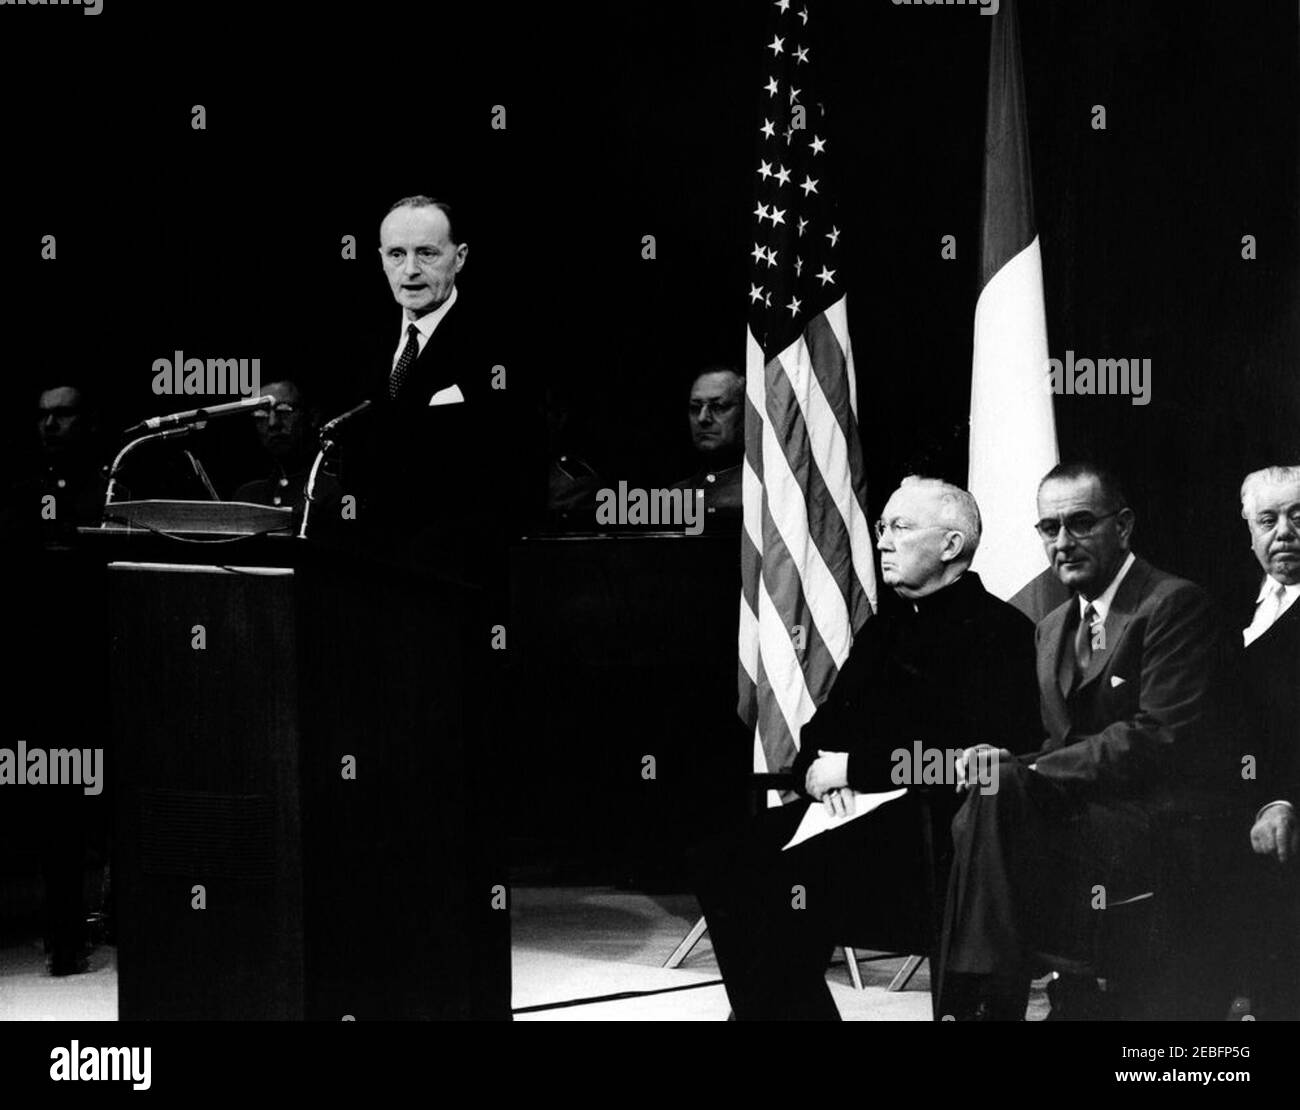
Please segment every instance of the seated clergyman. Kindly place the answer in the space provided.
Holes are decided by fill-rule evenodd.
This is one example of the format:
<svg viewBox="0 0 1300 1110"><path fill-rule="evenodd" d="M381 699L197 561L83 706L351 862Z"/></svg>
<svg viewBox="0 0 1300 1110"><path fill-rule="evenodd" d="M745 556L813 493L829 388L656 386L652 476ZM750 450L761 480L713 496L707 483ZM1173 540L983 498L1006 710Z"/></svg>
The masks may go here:
<svg viewBox="0 0 1300 1110"><path fill-rule="evenodd" d="M907 931L921 944L928 876L924 864L921 808L916 790L782 852L811 805L821 803L839 816L853 809L855 791L875 793L898 789L899 751L965 749L983 743L1025 751L1041 739L1031 621L987 592L969 567L981 537L979 511L970 493L941 481L909 477L889 499L877 529L883 579L899 600L865 622L825 701L802 729L795 769L804 799L764 812L738 830L701 847L694 855L696 887L734 1012L739 1019L811 1019L839 1017L824 979L832 947ZM960 799L952 783L930 793L942 861L946 826Z"/></svg>

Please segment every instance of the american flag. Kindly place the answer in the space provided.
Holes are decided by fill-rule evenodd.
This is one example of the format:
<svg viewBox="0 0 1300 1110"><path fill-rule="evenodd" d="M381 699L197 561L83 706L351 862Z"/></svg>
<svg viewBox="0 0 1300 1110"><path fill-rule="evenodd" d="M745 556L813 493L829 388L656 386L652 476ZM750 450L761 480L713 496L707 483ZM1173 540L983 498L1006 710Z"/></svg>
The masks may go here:
<svg viewBox="0 0 1300 1110"><path fill-rule="evenodd" d="M830 690L858 629L874 610L876 591L844 285L845 238L837 219L832 174L836 152L826 131L824 105L815 91L818 69L817 6L810 0L779 0L771 6L758 125L747 341L742 589L739 636L740 715L755 732L754 770L782 771L794 760L801 728Z"/></svg>

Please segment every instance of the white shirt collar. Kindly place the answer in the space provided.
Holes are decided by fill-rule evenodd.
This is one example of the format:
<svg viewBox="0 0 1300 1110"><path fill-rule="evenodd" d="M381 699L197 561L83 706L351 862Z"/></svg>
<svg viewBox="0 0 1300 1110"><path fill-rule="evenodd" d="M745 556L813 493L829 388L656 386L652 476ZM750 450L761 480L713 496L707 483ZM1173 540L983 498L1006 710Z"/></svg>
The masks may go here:
<svg viewBox="0 0 1300 1110"><path fill-rule="evenodd" d="M1287 585L1276 580L1270 575L1265 575L1256 602L1256 609L1251 623L1242 633L1244 646L1248 647L1268 630L1287 611L1300 595L1300 584ZM1281 587L1281 606L1276 608L1266 603L1268 599L1274 596Z"/></svg>
<svg viewBox="0 0 1300 1110"><path fill-rule="evenodd" d="M1273 594L1279 585L1283 587L1283 613L1300 595L1300 583L1287 585L1279 582L1270 575L1265 575L1256 600L1257 605Z"/></svg>
<svg viewBox="0 0 1300 1110"><path fill-rule="evenodd" d="M414 323L418 330L422 341L429 338L455 302L458 295L458 290L454 285L451 294L437 309L424 315L420 319L412 321L407 318L404 309L402 313L400 343L405 343L407 338L409 325Z"/></svg>
<svg viewBox="0 0 1300 1110"><path fill-rule="evenodd" d="M1102 595L1090 603L1080 594L1078 598L1081 619L1087 606L1091 603L1096 615L1093 622L1104 623L1121 583L1135 562L1135 556L1134 552L1129 552L1124 562Z"/></svg>

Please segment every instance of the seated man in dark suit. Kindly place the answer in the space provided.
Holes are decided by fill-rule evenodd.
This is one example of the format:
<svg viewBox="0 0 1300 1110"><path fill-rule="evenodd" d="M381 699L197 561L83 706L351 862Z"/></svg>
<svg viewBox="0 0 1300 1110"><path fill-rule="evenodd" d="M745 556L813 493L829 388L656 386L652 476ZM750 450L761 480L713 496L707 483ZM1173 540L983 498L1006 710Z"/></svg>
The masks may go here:
<svg viewBox="0 0 1300 1110"><path fill-rule="evenodd" d="M953 755L982 741L1026 751L1042 739L1033 664L1032 625L1022 614L987 593L969 566L981 538L978 508L968 492L934 479L908 478L888 502L877 528L883 578L899 599L864 623L824 703L802 728L794 771L805 795L840 816L854 806L854 792L879 793L923 782L919 775L895 774L919 747ZM835 1019L838 1015L824 978L833 945L854 943L855 936L909 933L908 943L923 944L929 882L923 851L922 810L914 788L908 794L782 852L810 807L806 801L766 811L741 829L696 850L696 887L734 1012L739 1019ZM937 824L942 830L959 799L950 780L931 796Z"/></svg>
<svg viewBox="0 0 1300 1110"><path fill-rule="evenodd" d="M1248 839L1259 860L1250 901L1257 943L1253 954L1265 965L1254 969L1258 986L1257 1015L1270 1018L1300 1020L1300 874L1300 831L1295 810L1300 803L1300 603L1300 466L1270 468L1250 474L1242 485L1242 514L1249 526L1253 550L1265 574L1248 626L1243 630L1244 652L1238 672L1244 750L1257 758L1256 776L1251 785L1253 820Z"/></svg>
<svg viewBox="0 0 1300 1110"><path fill-rule="evenodd" d="M1185 775L1205 737L1212 675L1220 644L1207 597L1199 587L1154 568L1130 552L1135 517L1117 481L1100 467L1062 463L1039 483L1037 526L1052 566L1063 583L1077 595L1043 619L1036 628L1038 683L1048 740L1040 752L1018 758L1002 751L998 791L991 795L972 792L953 822L954 856L945 921L939 1007L943 1017L1023 1020L1036 955L1070 945L1066 958L1086 950L1082 938L1098 923L1098 892L1116 899L1148 889L1151 820L1163 812L1176 812Z"/></svg>

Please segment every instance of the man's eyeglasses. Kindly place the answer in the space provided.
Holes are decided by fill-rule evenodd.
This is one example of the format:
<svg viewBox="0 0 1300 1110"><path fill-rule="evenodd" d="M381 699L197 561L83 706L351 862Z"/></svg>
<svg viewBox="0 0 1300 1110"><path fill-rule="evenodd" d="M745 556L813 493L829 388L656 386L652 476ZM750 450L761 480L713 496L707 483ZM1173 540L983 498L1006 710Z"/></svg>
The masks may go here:
<svg viewBox="0 0 1300 1110"><path fill-rule="evenodd" d="M1279 526L1281 517L1276 512L1264 512L1252 519L1251 524L1254 530L1262 535L1276 530ZM1300 506L1296 506L1289 509L1284 515L1293 530L1300 531Z"/></svg>
<svg viewBox="0 0 1300 1110"><path fill-rule="evenodd" d="M918 525L900 518L895 518L888 521L882 519L875 521L874 530L877 540L882 539L887 531L892 532L897 540L911 533L924 530L941 529L949 527L945 525Z"/></svg>
<svg viewBox="0 0 1300 1110"><path fill-rule="evenodd" d="M1117 515L1121 510L1115 510L1108 513L1099 515L1084 511L1073 513L1063 518L1045 518L1038 521L1035 525L1036 530L1043 539L1049 541L1056 540L1063 526L1069 536L1075 539L1083 539L1089 537L1102 521Z"/></svg>
<svg viewBox="0 0 1300 1110"><path fill-rule="evenodd" d="M300 411L301 406L286 402L282 402L272 406L272 410L279 416L283 418L295 414ZM258 409L252 414L254 419L261 421L269 420L269 411L264 409Z"/></svg>
<svg viewBox="0 0 1300 1110"><path fill-rule="evenodd" d="M697 419L701 417L706 409L711 410L715 418L725 416L735 410L738 405L737 401L718 401L714 400L704 401L691 400L688 405L691 416Z"/></svg>

